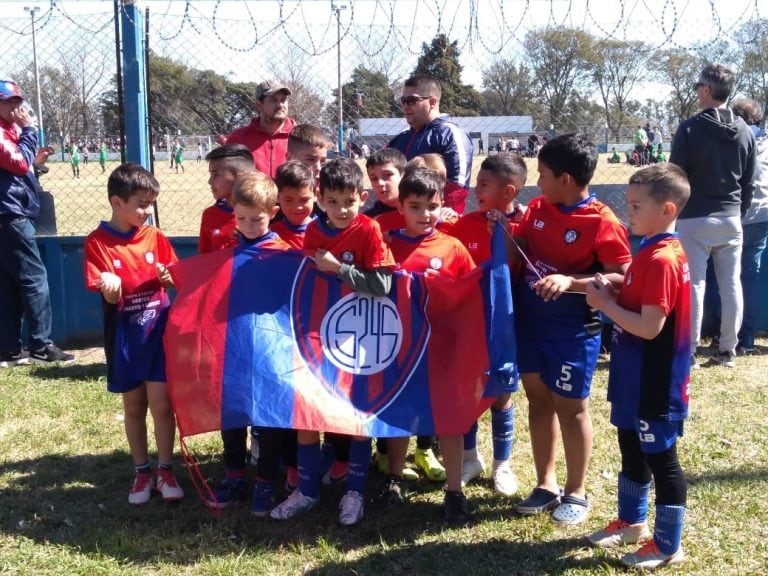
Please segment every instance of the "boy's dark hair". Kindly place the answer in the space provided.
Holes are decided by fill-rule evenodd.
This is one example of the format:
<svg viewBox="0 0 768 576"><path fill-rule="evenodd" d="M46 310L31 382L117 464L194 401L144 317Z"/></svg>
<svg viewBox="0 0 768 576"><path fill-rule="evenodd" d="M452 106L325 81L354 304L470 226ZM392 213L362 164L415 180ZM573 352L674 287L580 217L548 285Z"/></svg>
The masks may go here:
<svg viewBox="0 0 768 576"><path fill-rule="evenodd" d="M585 135L576 133L571 133L558 136L548 141L541 149L538 155L538 161L548 167L556 177L565 173L569 174L579 186L587 186L591 180L597 165L598 157L594 144L588 141Z"/></svg>
<svg viewBox="0 0 768 576"><path fill-rule="evenodd" d="M437 172L431 169L422 167L408 169L399 183L398 191L398 199L402 203L409 197L413 196L430 199L442 196L443 184Z"/></svg>
<svg viewBox="0 0 768 576"><path fill-rule="evenodd" d="M439 80L433 76L428 74L416 74L411 76L404 82L404 86L407 87L418 88L420 93L422 90L427 93L421 94L418 95L425 96L432 96L439 100L441 97L441 86Z"/></svg>
<svg viewBox="0 0 768 576"><path fill-rule="evenodd" d="M315 178L311 168L303 162L298 160L289 160L278 167L275 177L275 183L278 189L278 193L286 188L302 188L307 187L314 191L315 185Z"/></svg>
<svg viewBox="0 0 768 576"><path fill-rule="evenodd" d="M267 175L258 171L254 171L238 177L233 185L231 206L239 204L253 208L259 208L266 212L271 211L277 203L277 188L273 180Z"/></svg>
<svg viewBox="0 0 768 576"><path fill-rule="evenodd" d="M720 64L709 64L701 71L697 85L706 85L710 87L711 93L711 97L718 102L726 102L732 91L735 80L735 75L731 70Z"/></svg>
<svg viewBox="0 0 768 576"><path fill-rule="evenodd" d="M156 197L160 191L160 186L157 180L151 173L138 163L127 162L120 165L111 172L107 182L108 200L115 196L124 201L128 201L130 197L140 192L146 191L151 193Z"/></svg>
<svg viewBox="0 0 768 576"><path fill-rule="evenodd" d="M300 124L295 126L289 135L288 140L288 152L295 152L297 147L302 146L307 146L327 148L330 143L326 134L321 128L311 124Z"/></svg>
<svg viewBox="0 0 768 576"><path fill-rule="evenodd" d="M735 114L740 117L749 125L759 126L763 119L763 111L759 103L751 99L743 98L733 104L732 109Z"/></svg>
<svg viewBox="0 0 768 576"><path fill-rule="evenodd" d="M401 151L394 148L382 148L371 153L366 161L366 169L389 163L393 164L400 174L402 175L406 167L407 159Z"/></svg>
<svg viewBox="0 0 768 576"><path fill-rule="evenodd" d="M206 154L205 159L207 162L216 161L222 161L223 165L234 173L242 171L250 171L255 170L255 163L251 151L247 146L240 144L227 144L216 147Z"/></svg>
<svg viewBox="0 0 768 576"><path fill-rule="evenodd" d="M686 204L690 196L690 186L685 171L677 165L669 163L657 163L641 169L631 175L628 184L637 185L644 185L648 187L648 194L656 203L672 202L678 207L678 213Z"/></svg>
<svg viewBox="0 0 768 576"><path fill-rule="evenodd" d="M527 166L521 155L514 153L501 153L489 156L481 164L480 169L488 172L498 179L508 184L513 184L517 187L522 187L525 183L527 179Z"/></svg>
<svg viewBox="0 0 768 576"><path fill-rule="evenodd" d="M348 158L338 157L325 163L320 171L319 178L320 196L324 195L326 191L330 190L343 191L353 191L358 194L361 194L364 188L362 171L356 162Z"/></svg>

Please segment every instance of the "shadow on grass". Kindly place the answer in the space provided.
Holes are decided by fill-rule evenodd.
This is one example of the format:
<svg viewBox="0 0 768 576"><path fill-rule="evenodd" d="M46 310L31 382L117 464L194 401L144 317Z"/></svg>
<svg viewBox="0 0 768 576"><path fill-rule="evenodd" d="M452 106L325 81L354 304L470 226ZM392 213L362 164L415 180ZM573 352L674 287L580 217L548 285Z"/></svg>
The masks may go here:
<svg viewBox="0 0 768 576"><path fill-rule="evenodd" d="M74 364L34 365L30 367L29 375L42 379L49 379L53 380L64 379L68 379L78 381L92 381L106 377L106 365L103 361L87 364Z"/></svg>
<svg viewBox="0 0 768 576"><path fill-rule="evenodd" d="M4 486L0 494L0 529L6 536L27 539L39 545L65 546L85 556L110 557L121 563L155 566L158 561L190 566L210 557L230 558L245 554L275 555L271 561L280 564L286 552L301 556L305 554L318 566L315 574L365 573L407 574L412 565L421 566L418 573L431 573L433 567L441 567L439 573L500 573L520 561L532 571L554 573L586 563L605 563L598 558L568 558L568 550L585 546L582 539L536 542L542 529L528 524L526 537L508 532L513 501L489 495L470 498L479 524L475 528L444 531L439 485L418 485L416 490L435 492L428 498L416 498L409 504L393 510L378 510L369 505L363 523L351 529L337 525L338 504L343 490L342 486L323 487L319 505L299 519L283 522L251 517L248 502L238 502L218 516L211 515L197 496L183 470L177 472L188 498L176 504L164 504L156 495L146 507L130 507L126 498L132 479L129 455L119 450L108 454L70 456L53 454L47 457L0 464L0 477ZM221 466L217 458L210 457L199 465L207 479L218 478ZM382 477L372 474L368 495L373 495ZM549 522L542 522L548 541L555 533ZM480 558L488 558L487 571L481 565L469 569ZM437 542L416 543L426 535ZM351 564L341 560L350 557L363 558ZM467 538L474 544L453 543ZM389 563L393 570L378 570Z"/></svg>

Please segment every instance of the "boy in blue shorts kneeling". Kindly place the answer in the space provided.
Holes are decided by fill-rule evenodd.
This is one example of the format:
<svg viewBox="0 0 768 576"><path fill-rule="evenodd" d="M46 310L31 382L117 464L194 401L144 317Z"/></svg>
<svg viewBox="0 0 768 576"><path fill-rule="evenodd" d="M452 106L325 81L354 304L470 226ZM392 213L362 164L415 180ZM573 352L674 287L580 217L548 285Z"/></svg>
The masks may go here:
<svg viewBox="0 0 768 576"><path fill-rule="evenodd" d="M618 484L618 518L588 538L593 545L607 548L647 540L637 552L623 556L622 564L648 570L681 562L685 556L680 545L686 507L687 488L685 477L677 456L676 441L683 431L683 421L688 415L691 329L690 310L690 275L686 256L675 231L675 221L691 193L684 171L673 164L657 164L632 174L627 192L628 219L633 233L644 237L639 251L627 272L618 293L599 274L587 288L587 302L613 320L614 328L608 394L611 405L611 423L617 427L622 466ZM656 492L656 521L652 539L647 524L648 498L652 477Z"/></svg>

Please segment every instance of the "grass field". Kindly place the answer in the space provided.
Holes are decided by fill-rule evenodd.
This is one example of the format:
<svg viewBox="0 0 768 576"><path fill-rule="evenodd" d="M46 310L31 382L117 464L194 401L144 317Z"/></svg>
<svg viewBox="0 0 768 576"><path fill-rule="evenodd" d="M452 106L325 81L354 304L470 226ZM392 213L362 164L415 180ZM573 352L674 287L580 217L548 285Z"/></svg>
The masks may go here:
<svg viewBox="0 0 768 576"><path fill-rule="evenodd" d="M102 175L99 163L80 164L80 178L74 178L68 163L50 162L50 173L40 178L44 188L52 193L54 197L58 235L84 235L94 229L100 220L108 218L110 212L106 197L106 183L109 172L117 166L117 162L108 162L106 172ZM164 161L155 163L155 173L161 185L161 193L158 199L158 208L161 228L169 235L197 235L202 211L213 202L208 183L207 162L187 161L183 162L184 172L178 174ZM634 169L627 164L607 164L607 155L602 155L592 184L625 184ZM526 159L529 169L528 186L536 186L536 159ZM473 165L472 185L484 156L476 156ZM470 198L470 208L475 205Z"/></svg>
<svg viewBox="0 0 768 576"><path fill-rule="evenodd" d="M547 517L519 518L511 512L520 495L510 499L495 495L487 478L466 489L479 523L474 528L444 529L441 524L441 491L438 485L420 482L410 506L384 512L369 508L361 525L343 530L336 521L340 488L323 488L320 505L302 518L281 523L251 517L245 502L214 518L199 501L183 471L178 474L189 496L178 505L165 505L155 498L146 508L131 508L125 500L132 477L122 427L120 397L106 393L102 355L82 352L77 365L62 367L22 367L1 371L3 401L0 405L0 573L27 575L228 575L399 575L622 574L617 552L596 551L586 546L583 535L602 526L614 516L619 463L614 433L608 423L605 361L601 363L595 378L592 407L595 430L595 452L587 483L593 512L583 527L558 528ZM689 510L683 544L689 559L668 574L747 575L768 574L768 448L765 441L768 355L740 358L735 371L711 366L694 373L691 389L692 413L679 447L689 482ZM517 419L514 465L524 493L534 481L528 440L526 403L522 391L516 395ZM209 480L218 478L220 442L215 434L191 439L190 444ZM481 428L481 450L491 458L487 418ZM368 491L372 497L381 478L372 472ZM766 355L768 341L761 339L758 345Z"/></svg>

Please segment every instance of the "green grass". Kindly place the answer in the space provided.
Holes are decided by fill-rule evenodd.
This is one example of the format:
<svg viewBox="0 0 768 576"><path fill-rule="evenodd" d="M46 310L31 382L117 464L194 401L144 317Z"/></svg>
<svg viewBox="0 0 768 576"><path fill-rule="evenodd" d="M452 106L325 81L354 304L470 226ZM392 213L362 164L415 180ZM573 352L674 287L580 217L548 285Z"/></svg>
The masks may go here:
<svg viewBox="0 0 768 576"><path fill-rule="evenodd" d="M49 164L50 172L41 178L42 186L54 195L58 235L85 235L95 228L100 220L109 219L110 211L106 196L106 184L109 173L117 166L118 162L108 162L106 172L102 174L98 161L80 165L80 178L73 177L68 163L54 161ZM155 174L161 185L161 193L158 199L160 226L167 235L198 235L201 212L213 202L208 183L207 163L187 160L183 164L185 171L177 174L165 161L155 163ZM594 184L625 184L634 169L627 164L607 164L607 155L603 154L592 182ZM537 176L537 159L526 159L529 171L528 185L535 185ZM476 156L473 165L472 186L475 181L483 156Z"/></svg>
<svg viewBox="0 0 768 576"><path fill-rule="evenodd" d="M177 505L165 505L156 498L146 508L131 508L125 500L132 478L123 430L120 397L106 393L103 362L98 355L81 354L80 364L64 367L20 367L0 372L3 400L0 404L0 574L203 575L248 574L268 575L559 574L623 574L616 552L596 551L586 546L583 535L602 526L615 515L616 480L619 464L614 432L608 422L605 363L601 363L595 379L592 407L595 430L595 452L587 482L593 508L586 526L560 529L545 517L517 518L511 509L520 496L509 499L495 495L487 478L466 489L479 524L471 529L444 529L441 524L441 494L439 486L421 482L410 505L384 513L370 507L361 526L343 530L336 521L340 487L323 488L320 505L302 518L282 523L251 517L245 502L214 518L200 502L183 470L178 474L189 497ZM764 436L768 389L765 384L768 356L740 358L736 371L713 366L694 373L691 389L692 415L678 449L690 483L688 516L683 542L689 560L668 574L766 575L768 516L768 451ZM514 465L524 493L534 482L528 439L526 403L523 392L516 394L517 420ZM220 474L218 435L212 433L188 441L206 476L214 481ZM480 432L481 450L491 458L487 417ZM368 492L373 495L380 478L372 472Z"/></svg>

